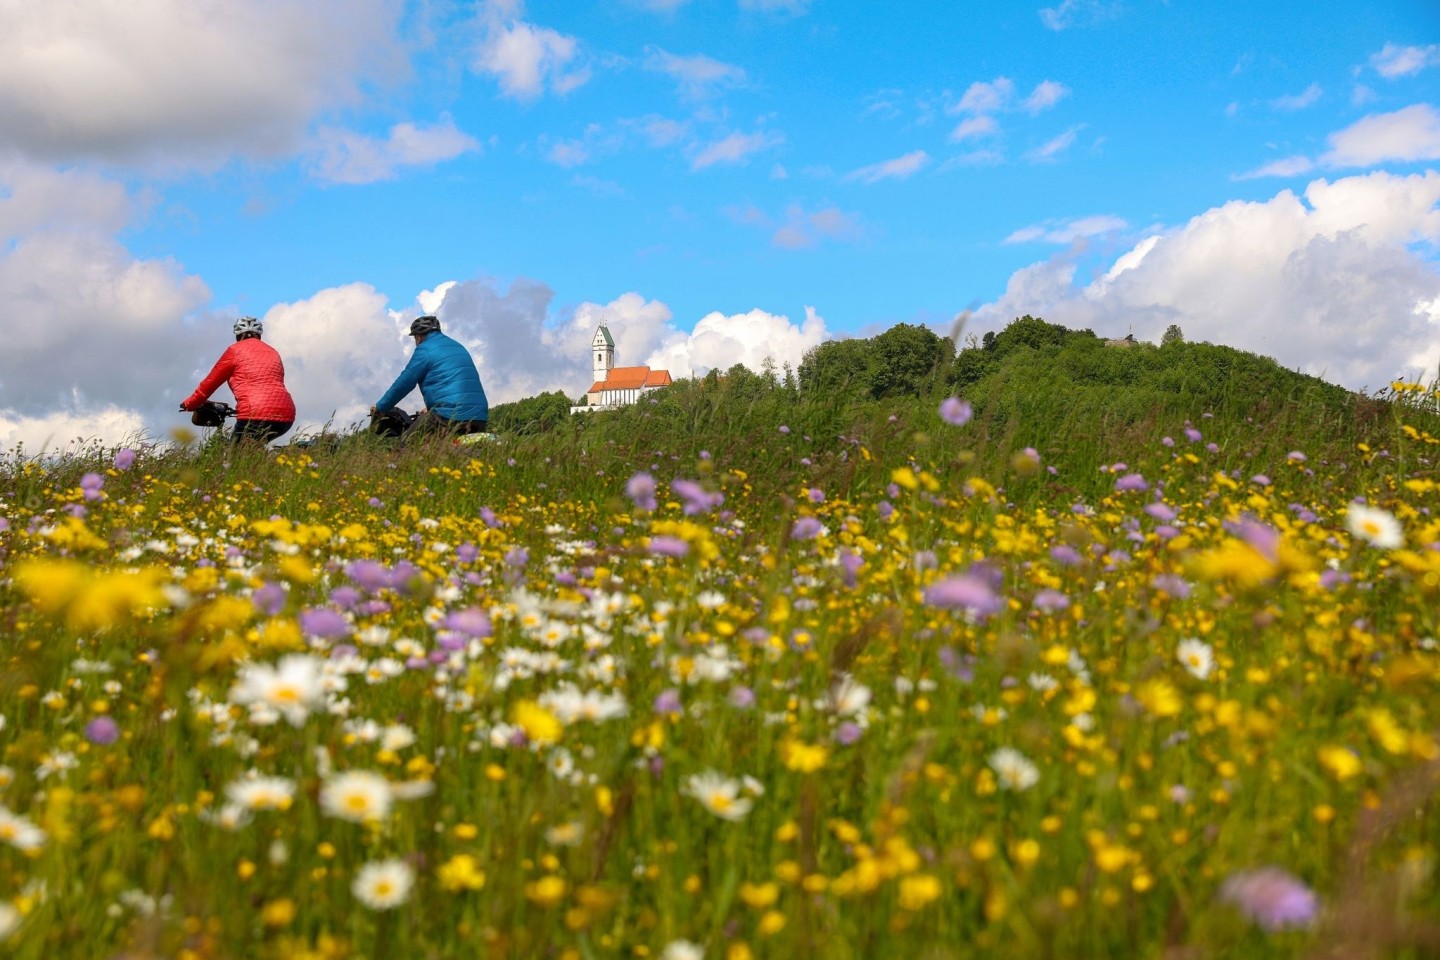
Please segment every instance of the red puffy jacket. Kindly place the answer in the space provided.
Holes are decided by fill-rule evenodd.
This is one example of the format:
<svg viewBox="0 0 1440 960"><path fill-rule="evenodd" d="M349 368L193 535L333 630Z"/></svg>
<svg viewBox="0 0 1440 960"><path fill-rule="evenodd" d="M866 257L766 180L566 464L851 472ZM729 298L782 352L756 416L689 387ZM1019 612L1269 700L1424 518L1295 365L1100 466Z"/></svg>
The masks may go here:
<svg viewBox="0 0 1440 960"><path fill-rule="evenodd" d="M213 368L196 389L181 405L184 410L193 410L208 399L220 385L228 381L236 400L237 420L255 420L293 423L296 411L293 399L285 386L283 364L278 352L258 338L248 338L236 342L226 349Z"/></svg>

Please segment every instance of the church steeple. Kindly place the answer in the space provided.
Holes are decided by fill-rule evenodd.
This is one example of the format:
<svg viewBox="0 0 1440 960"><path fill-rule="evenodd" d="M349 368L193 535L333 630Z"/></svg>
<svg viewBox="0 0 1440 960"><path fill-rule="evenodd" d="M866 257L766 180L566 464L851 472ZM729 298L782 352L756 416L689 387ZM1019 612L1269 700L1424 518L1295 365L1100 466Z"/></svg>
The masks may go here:
<svg viewBox="0 0 1440 960"><path fill-rule="evenodd" d="M608 372L615 367L615 343L606 326L602 324L598 326L591 345L591 352L593 360L593 381L601 382L607 379Z"/></svg>

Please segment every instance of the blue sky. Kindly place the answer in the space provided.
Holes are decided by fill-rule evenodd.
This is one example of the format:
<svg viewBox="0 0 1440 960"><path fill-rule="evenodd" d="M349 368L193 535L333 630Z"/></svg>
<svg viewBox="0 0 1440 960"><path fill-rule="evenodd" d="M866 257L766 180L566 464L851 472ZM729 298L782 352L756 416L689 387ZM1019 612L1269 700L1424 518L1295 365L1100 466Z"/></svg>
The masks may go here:
<svg viewBox="0 0 1440 960"><path fill-rule="evenodd" d="M28 333L0 368L0 442L86 428L163 430L166 410L210 365L236 312L261 316L290 366L304 421L349 415L370 403L404 362L403 322L431 308L474 349L495 401L547 389L581 392L589 333L603 319L619 334L622 362L669 366L679 375L770 356L791 363L822 338L872 334L902 320L947 330L957 312L974 306L973 333L1028 312L1109 335L1153 337L1174 321L1191 337L1242 346L1359 389L1435 368L1439 317L1440 9L1430 0L1332 3L1124 0L878 5L847 0L596 0L592 2L259 0L243 8L159 0L24 3L0 58L0 254L1 324L41 315L54 338ZM67 332L95 345L109 364L65 363L56 348Z"/></svg>

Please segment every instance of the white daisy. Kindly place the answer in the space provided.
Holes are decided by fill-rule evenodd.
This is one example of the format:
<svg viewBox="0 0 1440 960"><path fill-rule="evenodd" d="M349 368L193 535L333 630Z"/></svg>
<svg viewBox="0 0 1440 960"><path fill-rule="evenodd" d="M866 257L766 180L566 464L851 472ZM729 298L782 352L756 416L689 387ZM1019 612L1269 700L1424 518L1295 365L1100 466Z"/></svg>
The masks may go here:
<svg viewBox="0 0 1440 960"><path fill-rule="evenodd" d="M281 658L278 664L246 664L240 668L237 681L230 693L230 701L243 705L261 705L281 714L294 726L302 725L309 713L323 704L323 662L317 657L301 654L291 654Z"/></svg>
<svg viewBox="0 0 1440 960"><path fill-rule="evenodd" d="M383 776L369 771L348 771L329 779L321 789L320 802L325 814L359 823L383 820L389 815L393 802L393 794L389 781Z"/></svg>
<svg viewBox="0 0 1440 960"><path fill-rule="evenodd" d="M7 901L0 901L0 944L10 939L20 927L24 918L22 913L11 903Z"/></svg>
<svg viewBox="0 0 1440 960"><path fill-rule="evenodd" d="M1035 764L1018 751L1007 746L996 750L990 756L988 762L997 775L1002 789L1022 791L1031 787L1039 780L1039 772Z"/></svg>
<svg viewBox="0 0 1440 960"><path fill-rule="evenodd" d="M408 898L414 883L415 876L413 868L402 860L389 859L367 863L360 868L352 884L352 893L367 907L374 910L389 910L403 904Z"/></svg>
<svg viewBox="0 0 1440 960"><path fill-rule="evenodd" d="M296 787L295 781L280 777L252 776L229 784L225 789L226 798L232 803L250 811L267 810L287 810L292 803Z"/></svg>
<svg viewBox="0 0 1440 960"><path fill-rule="evenodd" d="M45 832L26 818L0 805L0 840L23 852L29 853L38 850L44 845L46 838Z"/></svg>
<svg viewBox="0 0 1440 960"><path fill-rule="evenodd" d="M1214 665L1214 655L1211 646L1196 638L1188 638L1181 641L1177 647L1177 657L1188 672L1202 681L1208 677Z"/></svg>
<svg viewBox="0 0 1440 960"><path fill-rule="evenodd" d="M704 948L688 940L674 940L667 944L661 954L661 960L703 960L704 954Z"/></svg>
<svg viewBox="0 0 1440 960"><path fill-rule="evenodd" d="M1346 527L1353 536L1381 549L1395 549L1404 546L1403 530L1399 522L1393 515L1386 511L1360 504L1351 504L1346 516Z"/></svg>
<svg viewBox="0 0 1440 960"><path fill-rule="evenodd" d="M682 791L699 801L706 810L719 818L731 821L739 821L749 813L753 805L752 799L739 796L742 783L711 770L686 778Z"/></svg>

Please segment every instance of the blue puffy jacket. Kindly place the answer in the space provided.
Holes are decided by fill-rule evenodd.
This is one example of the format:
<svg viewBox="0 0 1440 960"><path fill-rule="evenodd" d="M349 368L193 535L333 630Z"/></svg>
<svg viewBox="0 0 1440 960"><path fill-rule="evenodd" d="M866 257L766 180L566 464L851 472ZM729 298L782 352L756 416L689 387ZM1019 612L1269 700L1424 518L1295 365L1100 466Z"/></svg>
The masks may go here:
<svg viewBox="0 0 1440 960"><path fill-rule="evenodd" d="M377 410L383 413L393 408L418 385L428 410L448 420L488 420L488 402L475 363L466 347L438 331L425 336L415 349L407 365L376 405Z"/></svg>

